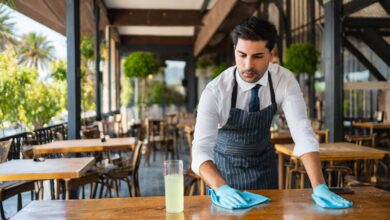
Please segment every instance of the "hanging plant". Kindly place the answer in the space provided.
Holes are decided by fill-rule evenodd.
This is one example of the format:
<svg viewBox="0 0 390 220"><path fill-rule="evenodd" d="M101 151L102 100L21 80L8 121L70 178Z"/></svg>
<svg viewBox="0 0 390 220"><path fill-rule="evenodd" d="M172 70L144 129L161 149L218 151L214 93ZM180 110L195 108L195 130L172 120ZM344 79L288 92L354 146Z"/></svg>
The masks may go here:
<svg viewBox="0 0 390 220"><path fill-rule="evenodd" d="M306 73L313 76L315 73L319 59L319 55L320 55L319 51L317 51L314 45L307 43L298 43L296 44L292 44L286 51L286 60L284 66L291 71L297 75L299 75L303 73Z"/></svg>

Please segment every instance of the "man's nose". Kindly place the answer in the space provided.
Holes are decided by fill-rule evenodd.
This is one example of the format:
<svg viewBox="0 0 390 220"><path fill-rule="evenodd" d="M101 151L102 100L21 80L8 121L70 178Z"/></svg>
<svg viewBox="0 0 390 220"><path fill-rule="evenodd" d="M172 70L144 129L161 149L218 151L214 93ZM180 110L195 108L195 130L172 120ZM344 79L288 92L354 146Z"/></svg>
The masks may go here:
<svg viewBox="0 0 390 220"><path fill-rule="evenodd" d="M245 59L245 69L248 69L253 68L254 64L252 59L249 57Z"/></svg>

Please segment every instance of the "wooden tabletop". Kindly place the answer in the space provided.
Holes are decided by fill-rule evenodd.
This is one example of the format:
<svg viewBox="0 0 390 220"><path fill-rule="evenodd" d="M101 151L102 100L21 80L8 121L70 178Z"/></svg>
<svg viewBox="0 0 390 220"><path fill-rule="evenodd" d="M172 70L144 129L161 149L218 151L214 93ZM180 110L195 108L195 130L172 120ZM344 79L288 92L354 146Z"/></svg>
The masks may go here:
<svg viewBox="0 0 390 220"><path fill-rule="evenodd" d="M390 129L390 123L384 123L368 122L353 122L352 125L353 126L365 128L378 129Z"/></svg>
<svg viewBox="0 0 390 220"><path fill-rule="evenodd" d="M376 149L370 147L366 147L346 142L337 142L335 143L320 143L320 160L347 160L370 159L383 159L385 156L390 154L390 152ZM275 147L276 151L285 155L294 157L293 152L294 144L276 144Z"/></svg>
<svg viewBox="0 0 390 220"><path fill-rule="evenodd" d="M272 201L268 203L247 209L233 211L217 207L212 204L209 196L197 196L185 197L185 207L183 213L175 214L167 214L165 211L165 201L164 197L146 197L126 198L83 200L57 201L33 201L19 212L11 219L16 220L35 219L39 220L46 219L159 219L185 220L196 219L302 219L390 219L390 193L369 187L367 188L353 188L355 194L343 196L354 203L353 208L338 210L333 210L323 209L315 205L311 197L312 191L308 189L302 190L271 190L253 191L256 193L269 197Z"/></svg>
<svg viewBox="0 0 390 220"><path fill-rule="evenodd" d="M13 160L0 164L0 181L34 180L57 179L69 179L78 178L85 174L85 172L91 168L94 164L94 157L84 157L82 158L70 158L48 159L42 162L36 162L31 159L25 160Z"/></svg>
<svg viewBox="0 0 390 220"><path fill-rule="evenodd" d="M293 140L291 135L289 131L288 130L286 131L271 132L271 140L272 144L288 144L293 143Z"/></svg>
<svg viewBox="0 0 390 220"><path fill-rule="evenodd" d="M100 139L85 139L71 140L57 141L41 145L34 145L33 147L34 155L38 155L56 153L68 153L89 152L93 152L115 150L131 150L134 148L136 140L132 137L127 137L125 138L109 138L105 140L107 141L102 143Z"/></svg>

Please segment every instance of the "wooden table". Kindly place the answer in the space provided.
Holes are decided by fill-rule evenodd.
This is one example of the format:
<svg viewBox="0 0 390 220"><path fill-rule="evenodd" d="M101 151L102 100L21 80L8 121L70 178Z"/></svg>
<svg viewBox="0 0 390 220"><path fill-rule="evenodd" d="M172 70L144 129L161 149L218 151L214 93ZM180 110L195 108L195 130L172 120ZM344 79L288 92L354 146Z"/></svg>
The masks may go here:
<svg viewBox="0 0 390 220"><path fill-rule="evenodd" d="M390 154L390 152L362 146L346 142L338 142L334 143L320 143L320 161L329 161L352 160L359 160L363 159L378 160L383 159L385 156ZM279 189L283 189L284 181L284 166L283 168L284 155L291 157L299 158L293 154L294 144L276 144L275 147L276 151L278 154L278 165L279 185Z"/></svg>
<svg viewBox="0 0 390 220"><path fill-rule="evenodd" d="M368 128L370 130L370 134L373 134L374 132L374 130L390 130L390 123L384 123L366 122L354 122L353 121L352 126L363 128Z"/></svg>
<svg viewBox="0 0 390 220"><path fill-rule="evenodd" d="M165 201L164 197L142 197L88 200L52 201L33 201L24 208L11 219L16 220L35 219L39 220L46 219L155 219L185 220L196 219L306 219L390 219L390 193L370 187L365 188L353 188L355 194L343 196L354 203L353 208L338 210L331 210L323 209L315 205L311 197L311 189L299 190L272 190L252 191L271 198L271 202L248 209L233 211L217 207L212 204L209 196L191 196L185 197L185 207L183 213L175 214L167 214L165 211Z"/></svg>
<svg viewBox="0 0 390 220"><path fill-rule="evenodd" d="M31 159L25 160L13 160L0 164L0 181L8 181L31 180L45 180L52 179L57 181L56 197L58 198L58 179L64 179L66 184L65 183L66 191L66 198L69 198L68 182L71 179L79 178L85 174L94 164L94 157L84 157L82 158L69 158L51 159L47 159L42 162L36 162Z"/></svg>
<svg viewBox="0 0 390 220"><path fill-rule="evenodd" d="M114 150L132 150L135 146L135 142L136 142L135 138L131 137L129 138L110 138L105 140L107 141L102 143L100 139L85 139L71 140L57 141L41 145L33 145L34 156L45 154L60 153L71 153L90 152L94 152Z"/></svg>
<svg viewBox="0 0 390 220"><path fill-rule="evenodd" d="M271 132L271 140L272 144L289 144L293 143L293 140L291 135L289 131L279 131L277 132Z"/></svg>

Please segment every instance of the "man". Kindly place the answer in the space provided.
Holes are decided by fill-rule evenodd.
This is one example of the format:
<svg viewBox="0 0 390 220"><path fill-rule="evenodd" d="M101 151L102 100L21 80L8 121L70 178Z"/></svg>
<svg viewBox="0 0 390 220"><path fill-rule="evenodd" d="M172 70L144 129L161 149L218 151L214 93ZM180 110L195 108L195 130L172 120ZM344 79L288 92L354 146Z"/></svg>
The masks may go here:
<svg viewBox="0 0 390 220"><path fill-rule="evenodd" d="M319 146L307 117L306 108L299 85L291 72L277 64L271 64L272 57L271 52L274 46L277 33L275 27L267 21L255 17L251 17L235 27L232 33L236 65L227 69L219 76L208 84L202 94L199 104L192 151L192 168L195 173L199 174L219 198L219 205L231 209L235 208L246 207L248 203L239 190L266 189L277 189L278 185L277 164L274 148L270 140L270 129L272 118L279 107L284 111L295 144L294 153L302 160L314 189L312 197L318 205L327 208L344 208L351 207L351 203L331 192L324 183L319 157Z"/></svg>

